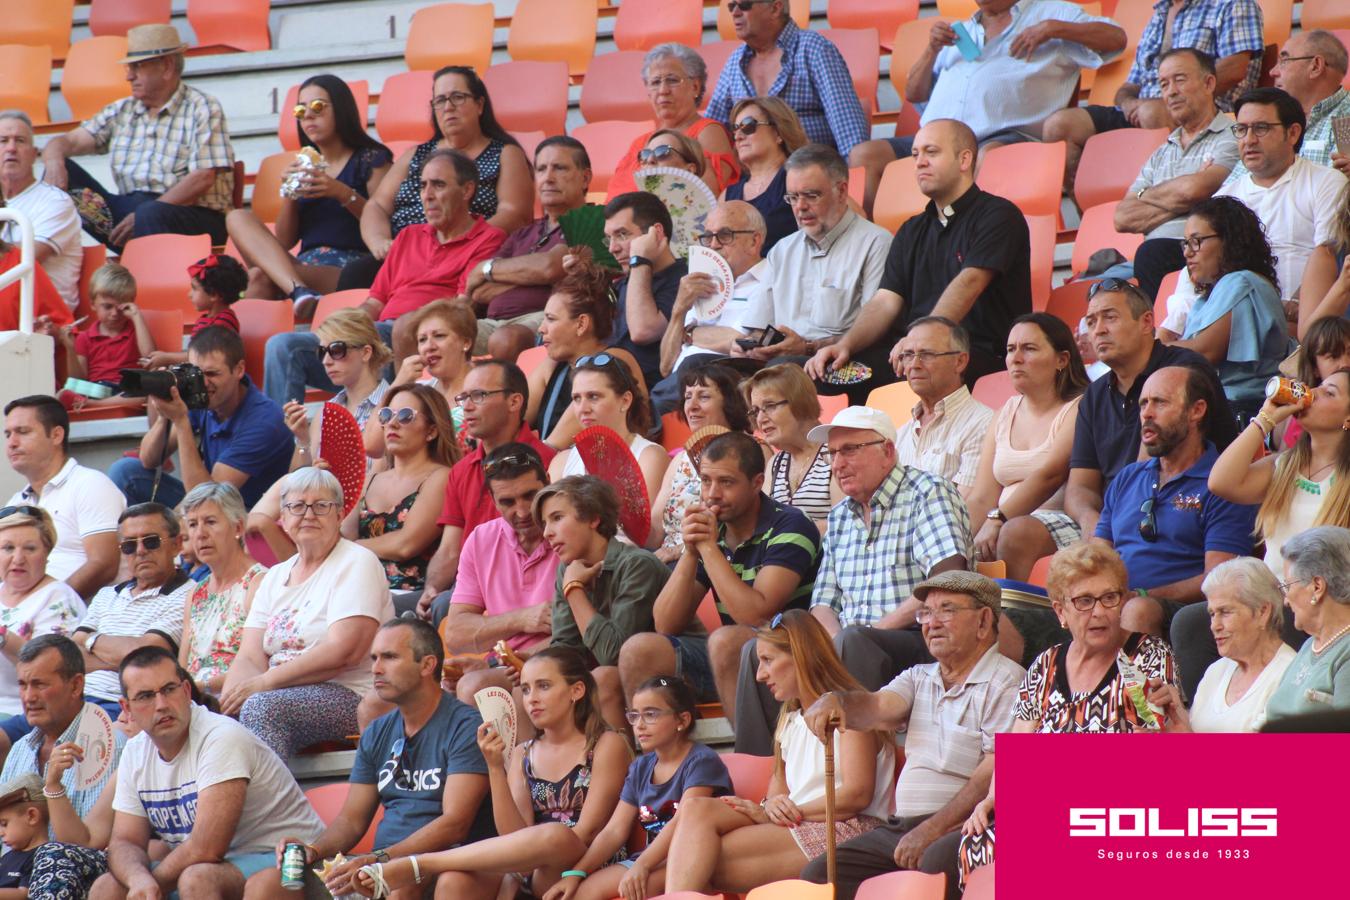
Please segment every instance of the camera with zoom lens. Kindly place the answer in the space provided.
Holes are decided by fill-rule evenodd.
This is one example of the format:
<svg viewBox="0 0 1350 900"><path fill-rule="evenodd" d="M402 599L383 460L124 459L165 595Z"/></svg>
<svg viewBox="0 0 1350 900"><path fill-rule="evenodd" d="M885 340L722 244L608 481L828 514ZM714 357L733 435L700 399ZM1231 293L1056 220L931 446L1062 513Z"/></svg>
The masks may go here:
<svg viewBox="0 0 1350 900"><path fill-rule="evenodd" d="M203 373L200 368L189 363L183 363L156 370L121 369L119 392L129 397L156 397L167 401L171 399L171 389L175 387L189 410L205 410L208 406L208 395Z"/></svg>

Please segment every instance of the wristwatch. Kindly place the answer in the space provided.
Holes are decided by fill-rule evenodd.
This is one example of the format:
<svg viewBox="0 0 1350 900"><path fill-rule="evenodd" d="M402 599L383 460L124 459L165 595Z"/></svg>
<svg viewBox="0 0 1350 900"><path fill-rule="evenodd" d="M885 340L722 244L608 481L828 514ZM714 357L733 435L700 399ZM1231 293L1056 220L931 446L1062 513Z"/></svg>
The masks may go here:
<svg viewBox="0 0 1350 900"><path fill-rule="evenodd" d="M391 857L387 849L373 849L372 854L378 863L388 863Z"/></svg>
<svg viewBox="0 0 1350 900"><path fill-rule="evenodd" d="M486 261L482 266L482 270L485 280L490 283L493 282L492 271L495 261L495 257Z"/></svg>
<svg viewBox="0 0 1350 900"><path fill-rule="evenodd" d="M653 265L652 260L643 256L637 255L632 255L629 259L629 267L632 269L642 265L651 266Z"/></svg>
<svg viewBox="0 0 1350 900"><path fill-rule="evenodd" d="M1006 516L997 506L986 513L986 519L999 521L1004 523L1008 522Z"/></svg>

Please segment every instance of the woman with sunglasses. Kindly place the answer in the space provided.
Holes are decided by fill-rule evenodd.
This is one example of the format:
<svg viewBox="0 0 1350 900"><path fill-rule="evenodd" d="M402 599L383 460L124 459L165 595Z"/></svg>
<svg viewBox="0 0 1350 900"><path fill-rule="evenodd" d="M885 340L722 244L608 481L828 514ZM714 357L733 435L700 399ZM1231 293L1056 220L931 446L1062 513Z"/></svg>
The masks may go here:
<svg viewBox="0 0 1350 900"><path fill-rule="evenodd" d="M799 229L791 208L783 198L787 192L785 163L789 155L808 141L795 112L778 97L757 97L740 100L732 109L731 119L736 150L743 168L740 179L726 187L722 200L744 200L752 204L763 216L768 229L763 249L765 256L778 241Z"/></svg>
<svg viewBox="0 0 1350 900"><path fill-rule="evenodd" d="M673 825L675 832L667 858L665 891L744 892L769 882L798 877L804 866L826 850L825 757L823 744L809 729L801 712L829 691L860 691L864 689L843 665L825 628L806 610L786 610L756 632L757 679L784 705L774 739L774 767L763 803L740 797L696 798L683 805ZM849 730L835 733L835 834L839 843L877 828L889 814L895 763L894 734L882 731Z"/></svg>
<svg viewBox="0 0 1350 900"><path fill-rule="evenodd" d="M769 463L769 476L764 490L776 501L796 507L814 521L823 535L829 510L843 498L843 493L831 476L829 457L823 445L809 440L808 433L820 424L821 409L814 383L798 365L767 366L743 382L741 389L747 402L750 421L775 453Z"/></svg>
<svg viewBox="0 0 1350 900"><path fill-rule="evenodd" d="M650 427L647 398L640 390L626 364L615 356L605 352L579 358L572 369L572 410L581 429L599 425L614 431L629 449L642 473L648 498L656 498L670 458L664 448L642 436ZM573 446L555 456L549 467L550 482L555 482L566 476L590 474L581 456ZM620 537L631 544L631 539L620 530Z"/></svg>
<svg viewBox="0 0 1350 900"><path fill-rule="evenodd" d="M1185 226L1185 237L1181 240L1189 276L1199 294L1189 312L1182 337L1172 344L1200 352L1215 368L1234 412L1245 423L1261 408L1266 380L1278 374L1279 363L1289 354L1290 343L1275 262L1262 225L1255 213L1235 198L1220 196L1202 201L1193 208Z"/></svg>
<svg viewBox="0 0 1350 900"><path fill-rule="evenodd" d="M707 161L698 143L678 130L668 129L661 129L652 133L645 145L638 153L639 168L660 167L683 169L707 182L710 177Z"/></svg>
<svg viewBox="0 0 1350 900"><path fill-rule="evenodd" d="M0 623L5 629L0 635L0 715L17 716L23 712L15 667L20 649L29 638L42 634L72 632L85 612L85 603L71 587L46 573L47 560L57 541L55 526L47 511L35 506L18 505L0 508Z"/></svg>
<svg viewBox="0 0 1350 900"><path fill-rule="evenodd" d="M285 178L299 176L301 182L294 194L283 194L273 234L250 210L238 209L226 215L227 230L250 269L247 296L265 298L289 296L296 305L296 319L308 320L320 295L334 291L343 266L368 252L361 235L361 216L369 198L389 171L393 160L389 149L368 135L350 87L336 75L322 74L307 78L300 87L294 112L300 145L317 150L326 164L321 168L307 167L297 158L283 173ZM288 251L299 242L300 250L295 256Z"/></svg>
<svg viewBox="0 0 1350 900"><path fill-rule="evenodd" d="M383 428L385 449L391 464L387 469L369 474L361 499L342 524L342 535L378 555L392 591L422 591L428 564L441 534L436 522L442 509L455 443L449 409L442 395L425 384L404 384L391 388L375 418Z"/></svg>
<svg viewBox="0 0 1350 900"><path fill-rule="evenodd" d="M700 115L707 88L707 67L701 56L693 49L677 43L664 43L651 48L644 59L642 78L647 90L657 130L666 129L680 132L697 142L708 162L704 179L715 195L719 193L739 178L740 167L724 124ZM649 165L666 165L662 161L642 162L639 155L654 133L646 133L635 139L617 165L608 185L608 198L637 189L633 176L636 171Z"/></svg>
<svg viewBox="0 0 1350 900"><path fill-rule="evenodd" d="M360 230L371 255L354 261L345 268L338 289L370 288L395 236L406 226L426 222L420 194L420 177L425 161L438 149L455 149L474 160L479 178L469 205L470 213L509 233L529 223L533 217L534 185L531 163L518 141L497 122L485 84L470 66L445 66L434 73L429 107L434 137L401 154L362 213Z"/></svg>
<svg viewBox="0 0 1350 900"><path fill-rule="evenodd" d="M640 392L645 396L647 389L638 364L627 350L607 348L607 341L612 333L615 310L611 273L594 263L588 247L569 247L571 262L546 303L539 333L547 357L529 372L529 397L526 419L550 447L560 450L569 448L581 427L572 408L572 365L579 359L605 353L623 361Z"/></svg>
<svg viewBox="0 0 1350 900"><path fill-rule="evenodd" d="M977 529L975 545L978 560L1004 560L1008 579L1026 582L1037 560L1080 539L1080 528L1062 508L1078 409L1088 379L1074 336L1067 325L1049 313L1030 313L1016 319L1008 337L1006 360L1014 391L995 417L994 425L985 435L976 482L967 503L973 530Z"/></svg>

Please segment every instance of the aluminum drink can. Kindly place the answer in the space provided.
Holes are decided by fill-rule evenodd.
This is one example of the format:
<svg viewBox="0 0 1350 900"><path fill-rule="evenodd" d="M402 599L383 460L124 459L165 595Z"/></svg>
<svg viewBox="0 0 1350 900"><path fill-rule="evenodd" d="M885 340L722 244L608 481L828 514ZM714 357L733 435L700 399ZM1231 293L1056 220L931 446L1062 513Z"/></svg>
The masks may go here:
<svg viewBox="0 0 1350 900"><path fill-rule="evenodd" d="M280 883L284 889L296 891L304 890L304 869L306 862L306 855L304 845L293 842L285 845L280 874L281 878Z"/></svg>
<svg viewBox="0 0 1350 900"><path fill-rule="evenodd" d="M1296 405L1303 409L1309 408L1313 399L1311 391L1307 385L1298 380L1276 376L1269 379L1265 388L1265 397L1270 399L1278 405Z"/></svg>

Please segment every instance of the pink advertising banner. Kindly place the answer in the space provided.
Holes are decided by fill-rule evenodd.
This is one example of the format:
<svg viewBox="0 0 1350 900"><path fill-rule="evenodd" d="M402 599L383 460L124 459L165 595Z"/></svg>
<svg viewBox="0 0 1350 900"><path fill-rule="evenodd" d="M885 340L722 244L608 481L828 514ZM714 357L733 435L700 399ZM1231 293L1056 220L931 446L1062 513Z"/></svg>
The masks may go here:
<svg viewBox="0 0 1350 900"><path fill-rule="evenodd" d="M1163 900L1173 898L1240 898L1350 895L1344 876L1346 811L1350 808L1350 734L1003 735L996 738L996 890L1000 898Z"/></svg>

